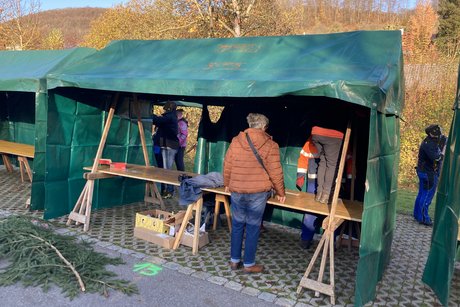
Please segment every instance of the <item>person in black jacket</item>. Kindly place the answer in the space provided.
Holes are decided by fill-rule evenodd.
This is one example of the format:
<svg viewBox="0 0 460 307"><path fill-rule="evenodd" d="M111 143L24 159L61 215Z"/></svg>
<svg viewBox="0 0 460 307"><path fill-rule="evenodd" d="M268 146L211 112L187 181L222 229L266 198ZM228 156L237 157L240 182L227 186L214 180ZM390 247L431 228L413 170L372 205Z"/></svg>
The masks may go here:
<svg viewBox="0 0 460 307"><path fill-rule="evenodd" d="M434 124L429 126L425 130L427 136L420 145L416 170L419 180L419 189L417 197L415 201L413 214L415 219L420 223L428 226L432 226L432 221L429 215L428 211L436 190L442 161L447 139L443 134L439 125Z"/></svg>
<svg viewBox="0 0 460 307"><path fill-rule="evenodd" d="M176 103L172 101L167 101L163 107L165 112L160 116L152 114L152 123L158 128L156 132L155 138L161 148L161 152L163 161L163 168L167 169L171 169L177 152L179 147L178 132L178 124L176 112ZM171 198L174 192L174 185L166 185L163 197L166 198Z"/></svg>

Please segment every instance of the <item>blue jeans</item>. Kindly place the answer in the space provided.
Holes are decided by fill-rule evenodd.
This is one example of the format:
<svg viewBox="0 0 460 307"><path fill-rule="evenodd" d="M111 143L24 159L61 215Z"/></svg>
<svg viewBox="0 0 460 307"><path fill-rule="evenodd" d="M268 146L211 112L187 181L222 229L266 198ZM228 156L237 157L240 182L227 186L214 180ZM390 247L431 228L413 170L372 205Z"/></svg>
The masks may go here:
<svg viewBox="0 0 460 307"><path fill-rule="evenodd" d="M231 262L235 263L239 263L241 259L243 238L245 227L246 229L246 233L243 264L246 268L255 265L255 258L258 242L260 232L260 228L267 200L269 198L270 192L261 192L259 193L244 194L238 193L231 193L232 228L231 239Z"/></svg>
<svg viewBox="0 0 460 307"><path fill-rule="evenodd" d="M166 169L172 169L172 166L175 160L175 156L177 152L177 149L173 149L168 147L161 147L161 152L163 160L163 168ZM166 185L165 188L166 192L173 194L174 192L174 186L172 185Z"/></svg>
<svg viewBox="0 0 460 307"><path fill-rule="evenodd" d="M418 221L422 223L432 223L431 219L429 216L428 211L436 190L438 181L438 176L436 173L430 176L427 172L416 171L419 178L419 189L417 197L415 201L414 208L414 218Z"/></svg>

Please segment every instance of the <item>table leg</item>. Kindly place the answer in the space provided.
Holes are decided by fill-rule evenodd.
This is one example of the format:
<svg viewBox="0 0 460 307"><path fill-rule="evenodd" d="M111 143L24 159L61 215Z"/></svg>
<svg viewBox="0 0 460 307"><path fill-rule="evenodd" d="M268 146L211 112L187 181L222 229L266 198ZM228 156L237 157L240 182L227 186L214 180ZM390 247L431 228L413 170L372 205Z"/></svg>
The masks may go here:
<svg viewBox="0 0 460 307"><path fill-rule="evenodd" d="M13 172L13 168L9 158L8 155L4 154L2 154L2 159L6 169L7 169L8 172Z"/></svg>
<svg viewBox="0 0 460 307"><path fill-rule="evenodd" d="M177 249L180 243L187 224L190 219L192 215L193 208L195 205L195 203L191 203L187 208L187 210L178 233L176 235L176 239L174 243L173 248L174 250Z"/></svg>
<svg viewBox="0 0 460 307"><path fill-rule="evenodd" d="M203 200L201 197L196 203L195 208L195 219L194 234L193 243L192 254L194 255L198 252L199 244L200 229L201 223L201 214L202 210Z"/></svg>

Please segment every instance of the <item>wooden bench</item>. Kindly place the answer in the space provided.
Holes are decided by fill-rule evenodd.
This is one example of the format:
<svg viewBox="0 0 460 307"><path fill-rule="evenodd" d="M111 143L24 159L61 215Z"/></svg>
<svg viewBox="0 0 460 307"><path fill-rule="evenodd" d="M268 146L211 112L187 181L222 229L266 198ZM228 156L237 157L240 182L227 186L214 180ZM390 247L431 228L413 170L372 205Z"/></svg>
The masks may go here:
<svg viewBox="0 0 460 307"><path fill-rule="evenodd" d="M34 159L34 146L30 145L0 140L0 153L2 157L3 162L8 172L13 172L13 167L11 163L8 155L12 155L17 156L19 162L21 177L22 182L24 182L24 171L26 172L30 181L32 182L32 172L29 165L27 158Z"/></svg>

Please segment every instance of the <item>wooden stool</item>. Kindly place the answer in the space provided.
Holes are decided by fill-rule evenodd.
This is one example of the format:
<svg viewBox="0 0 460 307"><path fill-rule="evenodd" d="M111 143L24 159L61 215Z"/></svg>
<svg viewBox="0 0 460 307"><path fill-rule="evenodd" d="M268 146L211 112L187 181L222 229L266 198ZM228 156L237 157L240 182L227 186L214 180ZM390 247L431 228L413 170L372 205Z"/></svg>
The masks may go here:
<svg viewBox="0 0 460 307"><path fill-rule="evenodd" d="M188 222L192 217L193 211L195 211L195 219L194 232L193 241L192 254L195 255L198 251L199 239L199 235L201 223L201 216L203 203L203 199L201 198L195 202L189 205L186 212L179 231L176 235L176 239L173 246L173 250L177 249L180 243Z"/></svg>
<svg viewBox="0 0 460 307"><path fill-rule="evenodd" d="M217 194L215 196L215 209L214 213L213 230L216 230L218 217L219 217L220 209L220 203L224 203L225 212L227 220L229 230L231 233L231 219L230 206L227 195Z"/></svg>
<svg viewBox="0 0 460 307"><path fill-rule="evenodd" d="M345 221L345 222L342 227L339 235L337 241L337 248L339 248L342 246L347 246L349 251L351 251L351 247L359 247L360 229L360 224L359 222L351 221ZM357 240L353 238L353 228L355 228L357 237L358 237ZM346 238L345 236L345 232L346 228L348 228L348 233Z"/></svg>

